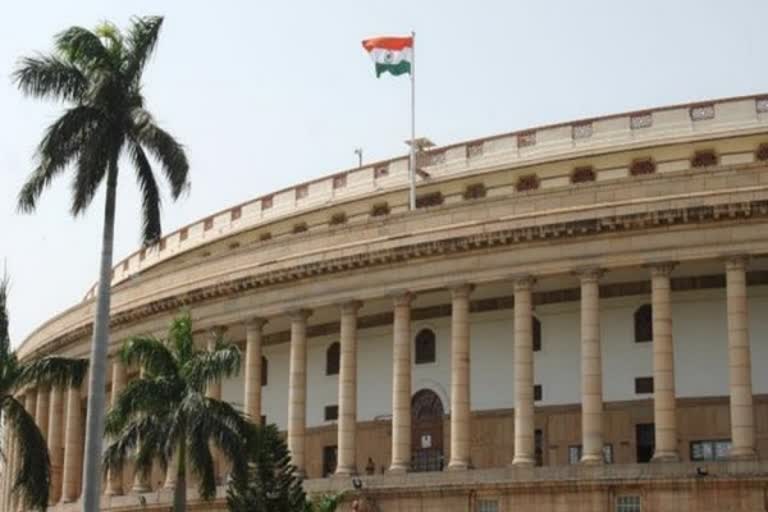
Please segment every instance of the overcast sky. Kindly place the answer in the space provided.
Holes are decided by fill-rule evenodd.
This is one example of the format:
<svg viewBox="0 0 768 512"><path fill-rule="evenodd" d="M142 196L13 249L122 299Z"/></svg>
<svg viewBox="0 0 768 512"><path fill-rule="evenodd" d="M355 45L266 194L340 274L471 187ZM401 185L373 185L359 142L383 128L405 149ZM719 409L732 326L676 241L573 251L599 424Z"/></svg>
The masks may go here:
<svg viewBox="0 0 768 512"><path fill-rule="evenodd" d="M191 194L177 203L164 201L163 223L166 232L218 210L267 192L355 165L354 147L363 147L366 160L389 158L406 152L402 141L409 136L408 77L375 79L372 64L359 43L366 36L417 32L417 131L440 145L547 123L690 101L768 92L768 3L764 0L525 1L338 1L274 2L228 1L25 0L6 3L0 18L0 261L5 258L12 281L10 304L12 341L18 345L37 325L80 300L97 276L103 202L103 190L85 217L74 219L69 215L70 176L61 177L45 194L36 215L18 215L15 210L16 195L33 165L32 154L44 128L58 116L63 106L23 98L9 78L19 57L50 48L53 34L74 24L91 28L103 19L124 26L132 15L163 14L166 18L157 52L146 73L144 92L157 119L186 145L191 163ZM140 217L132 168L121 168L115 253L116 261L137 248Z"/></svg>

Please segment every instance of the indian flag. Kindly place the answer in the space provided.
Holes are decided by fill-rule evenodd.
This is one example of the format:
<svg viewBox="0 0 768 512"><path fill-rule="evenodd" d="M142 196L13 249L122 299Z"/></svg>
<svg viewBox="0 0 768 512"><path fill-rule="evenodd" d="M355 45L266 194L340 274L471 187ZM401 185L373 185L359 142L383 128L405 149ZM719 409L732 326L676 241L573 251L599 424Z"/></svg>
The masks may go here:
<svg viewBox="0 0 768 512"><path fill-rule="evenodd" d="M413 58L413 37L378 37L376 38L367 39L362 42L363 47L368 51L374 62L377 78L386 71L395 76L407 73L411 73Z"/></svg>

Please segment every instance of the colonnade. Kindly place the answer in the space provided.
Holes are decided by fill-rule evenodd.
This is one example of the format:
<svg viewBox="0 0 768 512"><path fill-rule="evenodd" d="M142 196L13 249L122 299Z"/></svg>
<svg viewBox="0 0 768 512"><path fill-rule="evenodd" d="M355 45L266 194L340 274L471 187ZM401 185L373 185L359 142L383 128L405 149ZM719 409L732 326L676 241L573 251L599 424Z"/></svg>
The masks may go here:
<svg viewBox="0 0 768 512"><path fill-rule="evenodd" d="M755 458L755 429L751 376L746 279L746 257L728 257L725 263L732 458ZM79 388L47 388L27 389L23 397L26 410L34 416L51 449L52 476L51 501L73 502L79 498L83 443L83 415ZM675 265L668 263L648 265L652 305L655 444L654 461L679 461L677 446L674 347L672 324L670 275ZM599 282L605 271L595 268L577 270L581 293L580 306L582 464L600 464L603 460L603 386L600 329ZM514 302L514 456L510 462L514 467L535 465L534 410L533 293L536 283L535 276L521 275L513 278ZM471 340L470 299L474 286L464 283L451 287L451 370L450 459L446 469L457 472L471 468L470 452L471 436L470 351ZM390 473L408 472L411 462L411 343L411 305L415 294L408 291L393 294L392 425ZM346 301L339 305L341 354L338 387L338 454L337 475L356 475L358 371L358 313L362 302ZM307 327L312 311L302 308L290 312L290 353L287 442L293 461L301 474L306 471L307 349ZM268 319L252 318L246 324L244 396L244 412L257 423L262 413L261 385L263 332ZM117 360L112 365L112 403L126 384L126 368ZM124 493L122 475L117 470L109 475L106 493L114 496ZM134 492L147 491L149 483L137 474ZM221 383L211 384L207 396L221 398ZM219 456L216 460L217 480L221 483L224 469ZM165 486L175 486L175 471L169 471ZM9 463L16 463L18 454L12 451Z"/></svg>

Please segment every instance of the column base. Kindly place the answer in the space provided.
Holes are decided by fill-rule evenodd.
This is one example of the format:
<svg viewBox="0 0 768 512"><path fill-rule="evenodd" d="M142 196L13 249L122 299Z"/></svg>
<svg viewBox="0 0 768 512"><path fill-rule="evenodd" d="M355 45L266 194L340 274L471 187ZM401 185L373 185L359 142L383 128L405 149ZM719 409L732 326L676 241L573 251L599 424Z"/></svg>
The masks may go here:
<svg viewBox="0 0 768 512"><path fill-rule="evenodd" d="M353 466L348 466L344 467L338 467L334 473L333 477L349 477L358 475L357 468Z"/></svg>
<svg viewBox="0 0 768 512"><path fill-rule="evenodd" d="M580 461L580 464L585 465L601 465L605 463L603 459L602 454L598 455L583 455Z"/></svg>
<svg viewBox="0 0 768 512"><path fill-rule="evenodd" d="M732 449L728 456L728 460L737 461L750 461L758 459L757 452L751 448L745 449Z"/></svg>
<svg viewBox="0 0 768 512"><path fill-rule="evenodd" d="M658 452L654 454L651 460L652 463L658 463L679 462L680 460L679 454L675 451L668 452Z"/></svg>
<svg viewBox="0 0 768 512"><path fill-rule="evenodd" d="M410 472L410 469L409 465L398 463L393 463L388 469L386 473L396 475L401 475Z"/></svg>
<svg viewBox="0 0 768 512"><path fill-rule="evenodd" d="M535 466L535 461L532 457L522 456L516 456L513 460L511 464L512 467L531 467Z"/></svg>
<svg viewBox="0 0 768 512"><path fill-rule="evenodd" d="M131 492L135 494L139 494L148 493L152 491L151 487L149 485L145 484L140 484L142 485L134 485L132 489L131 488Z"/></svg>
<svg viewBox="0 0 768 512"><path fill-rule="evenodd" d="M469 463L465 461L450 461L446 469L448 471L467 471L469 468Z"/></svg>

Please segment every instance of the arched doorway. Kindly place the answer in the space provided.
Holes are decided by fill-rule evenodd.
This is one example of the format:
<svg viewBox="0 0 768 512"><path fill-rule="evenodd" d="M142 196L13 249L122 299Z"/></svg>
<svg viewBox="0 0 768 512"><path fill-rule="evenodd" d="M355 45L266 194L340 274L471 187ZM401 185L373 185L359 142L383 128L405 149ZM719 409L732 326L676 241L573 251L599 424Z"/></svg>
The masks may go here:
<svg viewBox="0 0 768 512"><path fill-rule="evenodd" d="M436 393L428 389L422 389L415 394L412 399L412 452L413 456L412 471L418 472L433 471L441 471L443 467L443 424L444 408L442 402Z"/></svg>

